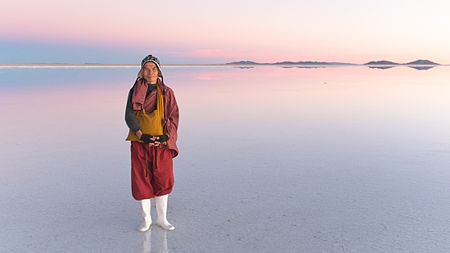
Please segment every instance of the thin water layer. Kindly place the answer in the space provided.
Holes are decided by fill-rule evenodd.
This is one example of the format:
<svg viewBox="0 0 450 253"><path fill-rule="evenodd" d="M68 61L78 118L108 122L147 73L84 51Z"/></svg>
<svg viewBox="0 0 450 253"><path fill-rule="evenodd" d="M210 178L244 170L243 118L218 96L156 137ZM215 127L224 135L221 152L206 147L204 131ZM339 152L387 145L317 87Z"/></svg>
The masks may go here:
<svg viewBox="0 0 450 253"><path fill-rule="evenodd" d="M178 229L165 233L155 226L150 233L140 233L134 229L141 221L138 203L131 196L129 143L124 141L128 131L124 119L126 96L136 77L138 68L0 68L0 112L2 116L0 147L0 222L5 230L0 235L0 251L75 252L91 251L132 252L448 252L450 180L450 103L449 68L443 66L421 71L403 66L384 70L365 67L303 68L285 68L269 66L238 68L227 66L193 67L163 67L165 82L174 90L180 109L179 144L180 154L174 161L175 187L169 199L168 218Z"/></svg>

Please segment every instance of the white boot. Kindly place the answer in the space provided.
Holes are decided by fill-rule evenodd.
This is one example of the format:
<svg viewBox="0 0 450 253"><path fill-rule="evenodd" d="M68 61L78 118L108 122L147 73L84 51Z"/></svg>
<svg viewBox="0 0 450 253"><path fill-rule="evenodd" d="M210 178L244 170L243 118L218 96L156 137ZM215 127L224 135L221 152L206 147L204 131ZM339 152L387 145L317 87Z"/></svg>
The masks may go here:
<svg viewBox="0 0 450 253"><path fill-rule="evenodd" d="M141 226L138 227L138 230L142 232L143 232L147 231L150 227L152 223L151 214L150 212L151 208L151 203L150 199L143 199L145 200L140 200L140 202L142 210L142 214L144 218L144 221Z"/></svg>
<svg viewBox="0 0 450 253"><path fill-rule="evenodd" d="M173 230L176 228L168 222L166 216L167 211L167 207L168 195L166 194L166 195L160 196L155 197L157 214L158 215L156 223L164 229L169 230Z"/></svg>

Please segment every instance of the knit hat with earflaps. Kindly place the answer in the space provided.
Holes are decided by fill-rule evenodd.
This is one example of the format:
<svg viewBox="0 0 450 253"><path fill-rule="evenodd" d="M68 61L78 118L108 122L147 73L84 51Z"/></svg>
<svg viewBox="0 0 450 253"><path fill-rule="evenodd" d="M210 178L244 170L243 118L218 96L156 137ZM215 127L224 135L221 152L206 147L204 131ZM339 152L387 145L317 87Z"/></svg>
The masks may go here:
<svg viewBox="0 0 450 253"><path fill-rule="evenodd" d="M161 80L163 87L164 85L162 71L160 66L160 62L157 57L151 55L147 55L141 62L141 67L142 69L144 65L149 62L153 62L157 67L158 69L162 80ZM163 90L163 94L165 94L164 88Z"/></svg>
<svg viewBox="0 0 450 253"><path fill-rule="evenodd" d="M155 64L160 72L161 72L160 62L159 62L158 58L151 55L146 56L142 61L141 64L141 69L146 63L151 62L155 63Z"/></svg>

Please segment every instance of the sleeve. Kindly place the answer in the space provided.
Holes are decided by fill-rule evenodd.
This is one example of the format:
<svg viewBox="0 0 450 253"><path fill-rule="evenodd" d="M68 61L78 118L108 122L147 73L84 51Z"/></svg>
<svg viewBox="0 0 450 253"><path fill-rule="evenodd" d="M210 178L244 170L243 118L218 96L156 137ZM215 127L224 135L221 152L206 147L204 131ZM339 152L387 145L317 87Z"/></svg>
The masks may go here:
<svg viewBox="0 0 450 253"><path fill-rule="evenodd" d="M125 120L127 125L132 132L135 133L139 130L141 129L140 125L136 117L136 112L137 111L133 110L131 98L133 93L134 87L129 91L127 102L125 113Z"/></svg>
<svg viewBox="0 0 450 253"><path fill-rule="evenodd" d="M167 141L167 145L169 149L171 149L174 153L174 157L178 155L178 149L176 144L177 138L177 133L179 121L179 110L174 93L172 89L169 89L168 96L166 101L165 112L166 110L165 117L165 134L169 135L169 140Z"/></svg>

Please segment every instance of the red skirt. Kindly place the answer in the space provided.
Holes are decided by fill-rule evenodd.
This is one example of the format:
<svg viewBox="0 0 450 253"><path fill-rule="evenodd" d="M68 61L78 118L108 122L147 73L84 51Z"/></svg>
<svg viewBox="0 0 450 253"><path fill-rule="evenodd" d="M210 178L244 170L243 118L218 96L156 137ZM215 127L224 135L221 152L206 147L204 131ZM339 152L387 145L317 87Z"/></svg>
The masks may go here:
<svg viewBox="0 0 450 253"><path fill-rule="evenodd" d="M131 141L131 176L132 194L135 199L138 200L154 198L156 196L162 196L171 193L174 183L172 153L170 149L152 146L135 141Z"/></svg>

